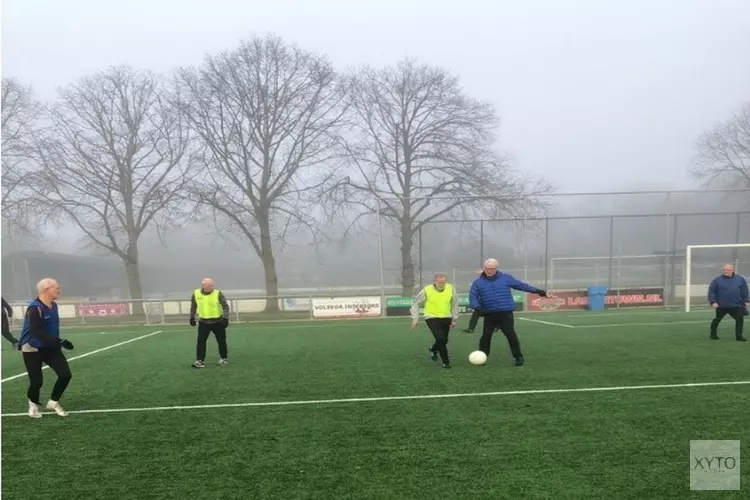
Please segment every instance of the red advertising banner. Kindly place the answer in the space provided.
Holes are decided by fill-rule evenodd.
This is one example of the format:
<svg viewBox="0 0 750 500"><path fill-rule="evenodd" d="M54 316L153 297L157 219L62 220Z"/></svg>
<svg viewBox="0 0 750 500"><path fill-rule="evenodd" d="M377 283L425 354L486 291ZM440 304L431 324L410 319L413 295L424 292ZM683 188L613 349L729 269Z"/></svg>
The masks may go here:
<svg viewBox="0 0 750 500"><path fill-rule="evenodd" d="M535 294L529 294L527 311L546 311L585 310L588 305L588 292L584 291L549 291L547 297L543 298ZM664 293L662 288L637 288L639 289L615 290L609 290L604 300L605 308L618 308L653 306L663 305Z"/></svg>
<svg viewBox="0 0 750 500"><path fill-rule="evenodd" d="M529 294L527 300L527 311L556 311L582 309L586 309L588 302L587 291L549 291L547 297L541 297L535 294Z"/></svg>
<svg viewBox="0 0 750 500"><path fill-rule="evenodd" d="M102 317L103 316L123 316L129 314L129 307L127 303L89 303L85 304L78 304L78 312L79 316L87 317L96 316Z"/></svg>

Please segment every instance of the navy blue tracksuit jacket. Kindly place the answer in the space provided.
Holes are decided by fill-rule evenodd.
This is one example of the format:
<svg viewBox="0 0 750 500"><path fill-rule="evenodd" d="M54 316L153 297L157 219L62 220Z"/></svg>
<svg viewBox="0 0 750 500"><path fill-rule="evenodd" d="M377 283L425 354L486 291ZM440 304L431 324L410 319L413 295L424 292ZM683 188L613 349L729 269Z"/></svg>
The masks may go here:
<svg viewBox="0 0 750 500"><path fill-rule="evenodd" d="M744 277L736 274L729 277L722 275L714 279L709 286L708 293L708 300L711 305L715 303L722 308L728 308L745 307L746 303L750 300L747 283Z"/></svg>

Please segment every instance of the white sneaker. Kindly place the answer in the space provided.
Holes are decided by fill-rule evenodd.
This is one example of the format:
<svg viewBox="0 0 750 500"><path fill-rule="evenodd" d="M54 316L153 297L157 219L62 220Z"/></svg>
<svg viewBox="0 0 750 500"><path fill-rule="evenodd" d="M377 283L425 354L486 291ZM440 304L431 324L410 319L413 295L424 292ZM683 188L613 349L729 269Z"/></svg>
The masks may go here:
<svg viewBox="0 0 750 500"><path fill-rule="evenodd" d="M42 414L38 405L32 402L29 402L29 407L28 414L30 418L38 419L42 418Z"/></svg>
<svg viewBox="0 0 750 500"><path fill-rule="evenodd" d="M68 416L68 412L64 410L62 406L58 402L50 400L47 404L47 409L54 411L57 415L62 417L66 417Z"/></svg>
<svg viewBox="0 0 750 500"><path fill-rule="evenodd" d="M223 366L227 365L228 364L228 360L223 358L218 361L218 365Z"/></svg>

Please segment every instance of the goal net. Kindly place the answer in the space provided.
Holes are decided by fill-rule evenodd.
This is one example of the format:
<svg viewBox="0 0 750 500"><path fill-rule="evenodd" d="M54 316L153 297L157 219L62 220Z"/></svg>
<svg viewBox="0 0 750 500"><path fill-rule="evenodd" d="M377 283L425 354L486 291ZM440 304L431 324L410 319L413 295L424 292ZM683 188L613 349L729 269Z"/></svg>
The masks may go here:
<svg viewBox="0 0 750 500"><path fill-rule="evenodd" d="M709 307L707 296L709 285L714 278L721 274L721 269L724 264L734 264L736 273L750 278L750 243L690 245L686 247L685 273L684 286L676 286L675 294L677 298L683 298L685 311L689 312L691 308L702 307Z"/></svg>

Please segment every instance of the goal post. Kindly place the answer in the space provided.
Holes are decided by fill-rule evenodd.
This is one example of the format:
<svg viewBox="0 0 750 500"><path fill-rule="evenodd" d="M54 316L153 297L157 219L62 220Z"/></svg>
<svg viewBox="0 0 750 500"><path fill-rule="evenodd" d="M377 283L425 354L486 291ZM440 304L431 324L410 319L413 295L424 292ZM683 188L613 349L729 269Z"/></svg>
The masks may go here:
<svg viewBox="0 0 750 500"><path fill-rule="evenodd" d="M693 254L695 250L699 251L709 249L732 249L736 250L742 248L746 248L750 249L750 243L734 243L732 244L712 244L690 245L686 246L685 277L684 294L685 304L684 308L685 312L690 312L691 306L691 298L695 285L692 271L693 263ZM716 267L725 263L733 263L729 261L725 262L718 262L714 263ZM737 266L737 258L736 255L732 258L734 266ZM714 271L718 276L718 268Z"/></svg>

